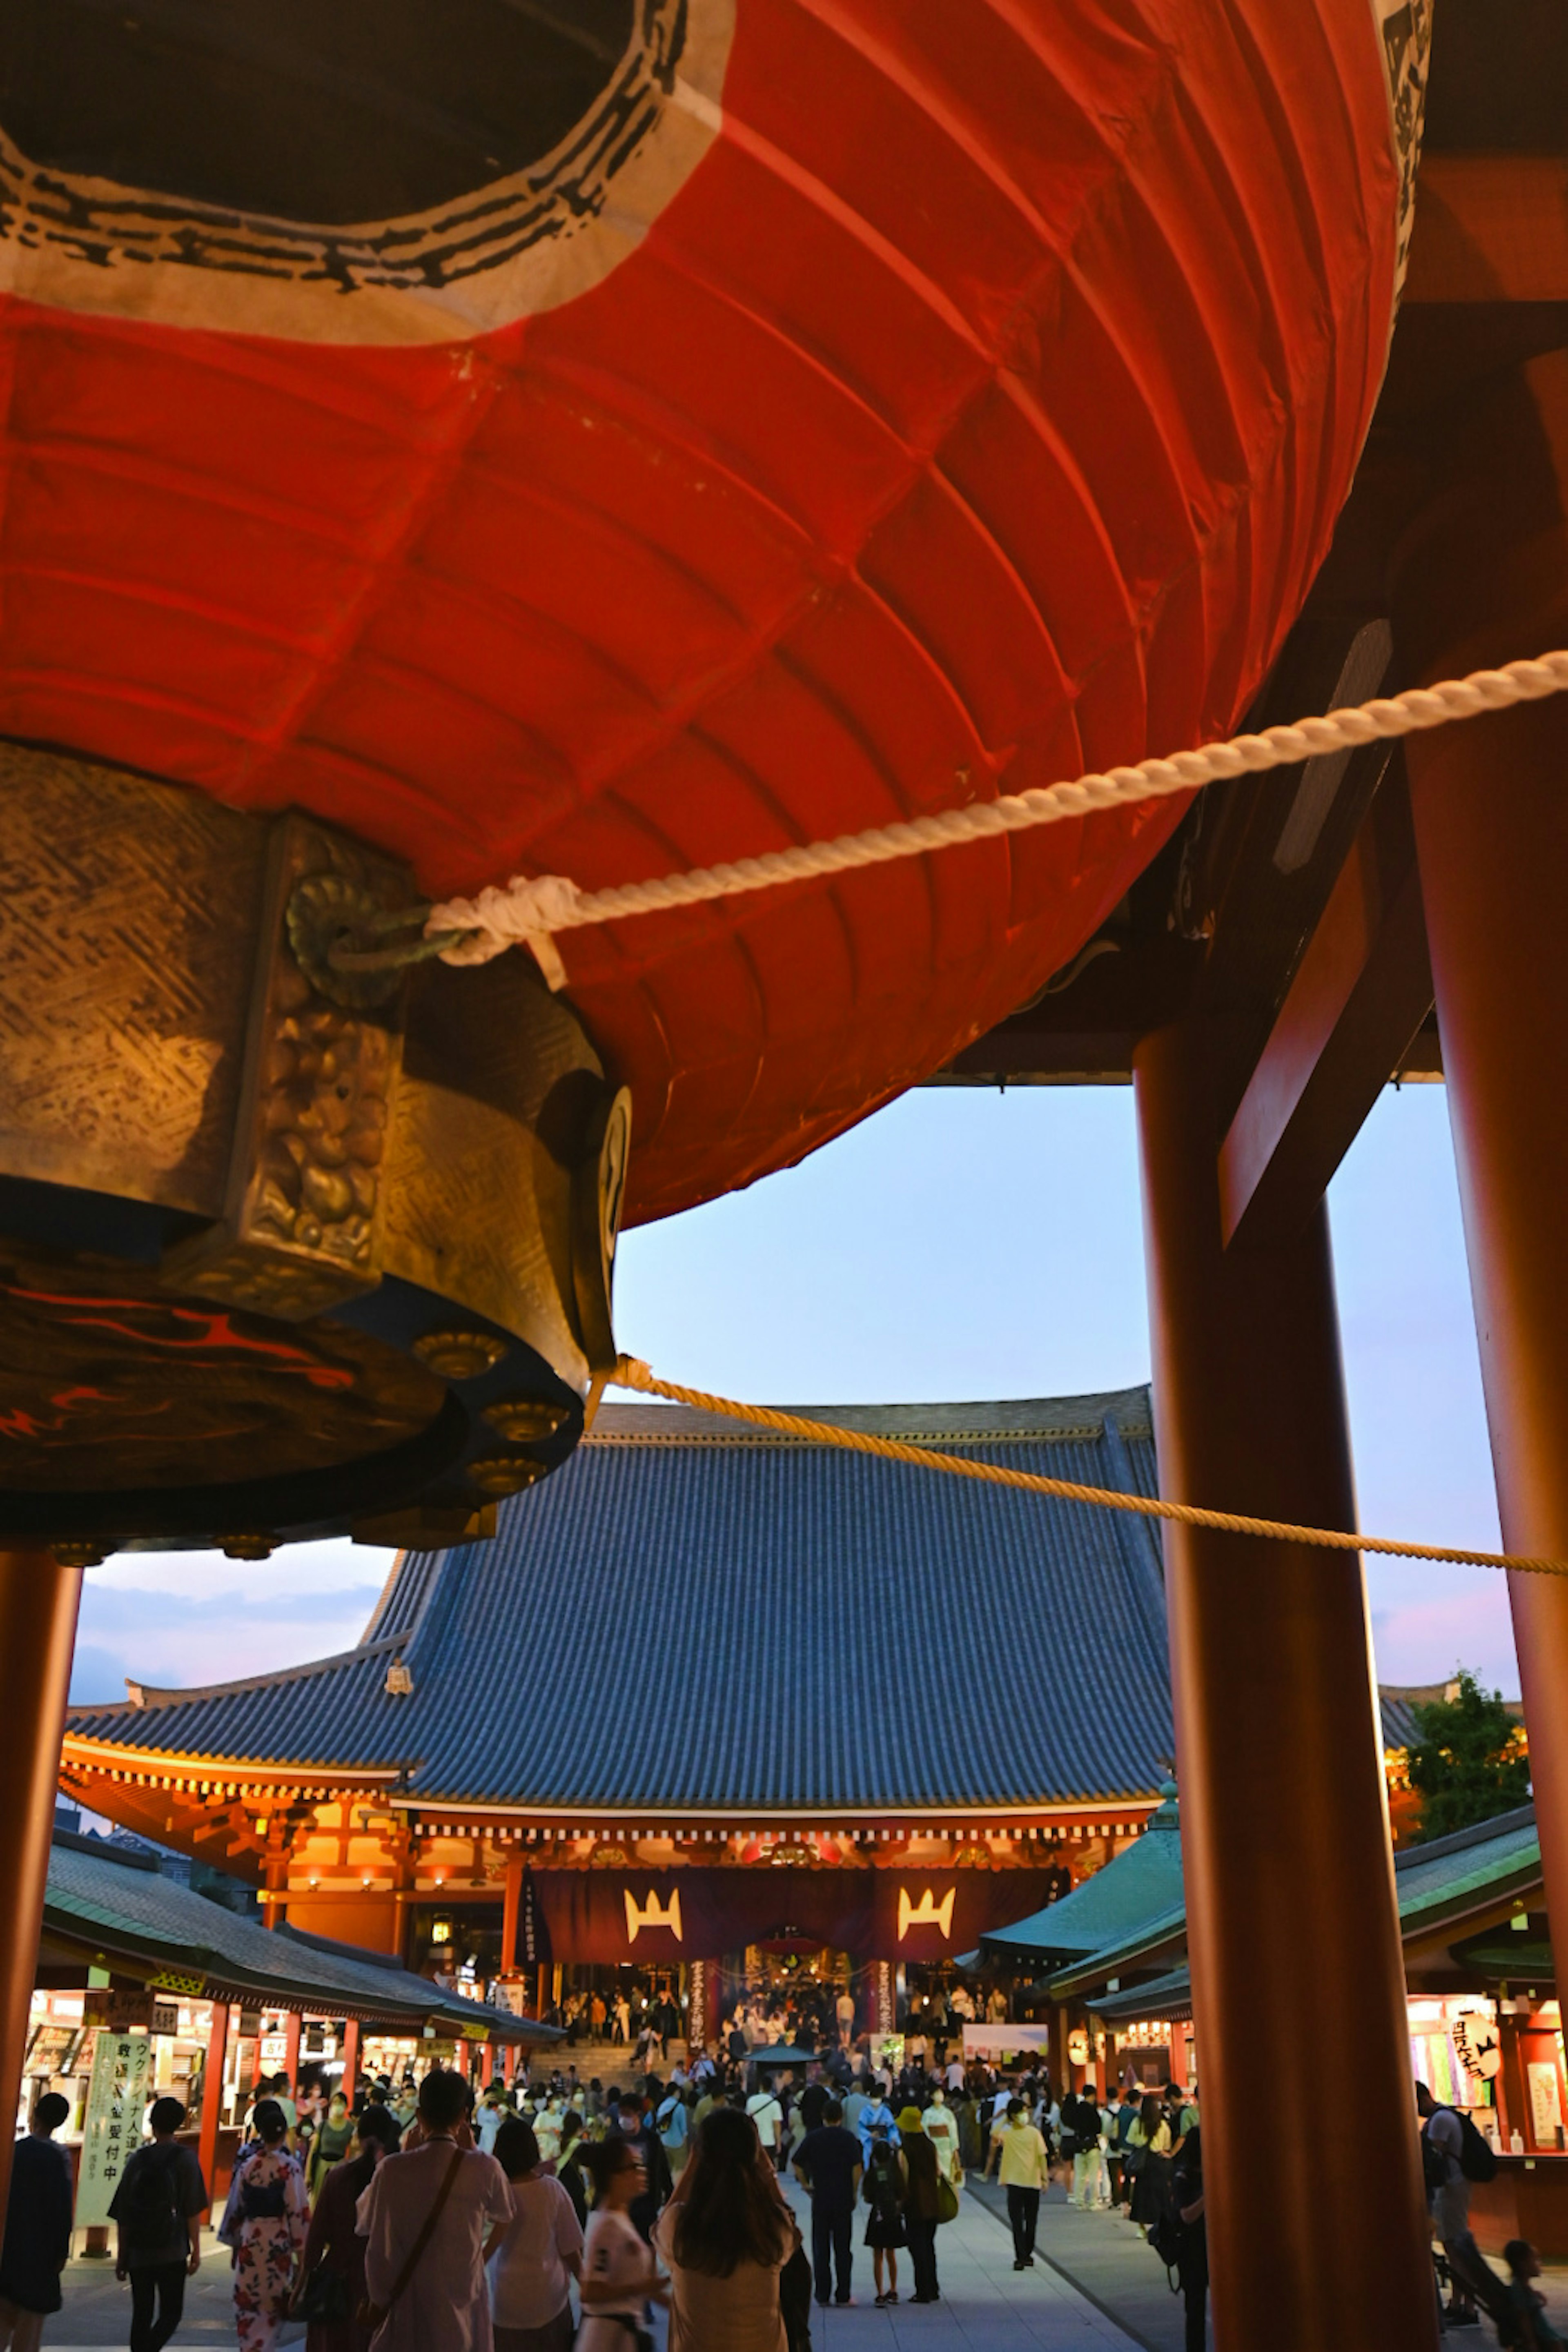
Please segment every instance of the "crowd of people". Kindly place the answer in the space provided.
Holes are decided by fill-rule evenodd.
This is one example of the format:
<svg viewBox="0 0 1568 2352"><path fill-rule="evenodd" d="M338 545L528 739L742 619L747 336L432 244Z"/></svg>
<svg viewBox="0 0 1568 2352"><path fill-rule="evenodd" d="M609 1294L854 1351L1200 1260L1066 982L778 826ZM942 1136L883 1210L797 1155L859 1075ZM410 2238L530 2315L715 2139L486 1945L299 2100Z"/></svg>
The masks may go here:
<svg viewBox="0 0 1568 2352"><path fill-rule="evenodd" d="M497 2352L624 2352L656 2305L668 2305L672 2352L783 2352L807 2340L809 2305L853 2303L857 2252L868 2253L876 2305L940 2301L939 2231L956 2214L965 2170L1001 2170L1020 2269L1032 2263L1040 2191L1056 2164L1079 2203L1118 2202L1144 2165L1168 2167L1199 2138L1189 2102L1095 2102L1030 2078L1011 2093L986 2065L910 2054L896 2073L836 2040L799 2065L758 2066L757 2050L801 2047L763 2007L731 2019L725 2039L692 2062L606 2084L567 2062L544 2081L478 2089L454 2072L365 2084L353 2101L319 2084L297 2093L281 2075L257 2086L217 2231L232 2258L235 2334L241 2352L269 2352L287 2316L306 2321L308 2352L466 2352L493 2338ZM129 2285L131 2352L159 2352L179 2326L186 2278L197 2268L207 2191L178 2100L159 2098L149 2112L149 2138L127 2163L112 2204L118 2273ZM58 2294L69 2231L68 2167L50 2140L64 2103L44 2098L17 2156L0 2292L20 2306L13 2352L32 2352ZM809 2252L783 2188L791 2175L807 2200ZM1131 2103L1144 2136L1121 2155L1121 2115ZM10 2250L27 2245L48 2277L20 2277ZM50 2212L57 2240L28 2226L16 2200Z"/></svg>

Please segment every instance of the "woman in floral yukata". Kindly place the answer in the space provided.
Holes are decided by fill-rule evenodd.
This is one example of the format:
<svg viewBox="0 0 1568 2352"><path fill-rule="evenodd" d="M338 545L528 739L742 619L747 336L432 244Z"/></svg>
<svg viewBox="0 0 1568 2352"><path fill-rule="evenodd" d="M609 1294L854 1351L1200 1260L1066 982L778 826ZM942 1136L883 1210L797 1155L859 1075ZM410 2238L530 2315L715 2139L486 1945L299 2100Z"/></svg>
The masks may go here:
<svg viewBox="0 0 1568 2352"><path fill-rule="evenodd" d="M233 2251L235 2313L239 2352L271 2352L286 2315L306 2234L308 2198L300 2160L287 2148L288 2123L280 2105L269 2098L258 2104L251 2121L258 2137L237 2160L219 2237Z"/></svg>

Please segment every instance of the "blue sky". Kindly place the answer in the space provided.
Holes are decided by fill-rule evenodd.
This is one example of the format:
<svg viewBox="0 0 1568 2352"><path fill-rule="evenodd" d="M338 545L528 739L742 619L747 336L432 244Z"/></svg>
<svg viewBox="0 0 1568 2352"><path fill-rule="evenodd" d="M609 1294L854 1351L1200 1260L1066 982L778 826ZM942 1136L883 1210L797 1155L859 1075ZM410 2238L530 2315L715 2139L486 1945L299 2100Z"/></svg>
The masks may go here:
<svg viewBox="0 0 1568 2352"><path fill-rule="evenodd" d="M1132 1102L1127 1088L927 1090L907 1096L793 1171L624 1240L616 1279L619 1342L671 1378L761 1402L810 1402L1056 1395L1146 1381L1149 1364ZM1331 1199L1362 1523L1369 1531L1495 1547L1499 1536L1443 1088L1387 1090L1336 1181ZM358 1638L391 1556L346 1544L294 1547L257 1566L196 1554L121 1557L89 1577L73 1690L82 1700L122 1697L124 1677L189 1685L322 1655ZM1377 1562L1368 1569L1379 1675L1386 1682L1435 1681L1462 1660L1511 1696L1519 1690L1502 1579L1489 1571Z"/></svg>

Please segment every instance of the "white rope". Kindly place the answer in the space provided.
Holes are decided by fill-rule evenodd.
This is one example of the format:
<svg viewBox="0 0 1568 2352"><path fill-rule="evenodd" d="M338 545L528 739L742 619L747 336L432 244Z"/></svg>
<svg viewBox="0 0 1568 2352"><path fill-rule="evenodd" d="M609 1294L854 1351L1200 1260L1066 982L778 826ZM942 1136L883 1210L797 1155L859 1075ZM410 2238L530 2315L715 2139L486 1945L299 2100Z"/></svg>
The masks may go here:
<svg viewBox="0 0 1568 2352"><path fill-rule="evenodd" d="M589 893L562 876L515 877L503 887L487 887L476 898L454 898L432 908L425 935L456 931L466 935L444 951L444 961L481 963L518 942L530 946L553 989L564 985L565 972L553 937L567 930L698 904L836 874L1192 790L1243 774L1261 772L1551 696L1568 688L1568 651L1558 651L1439 684L1125 767L828 840Z"/></svg>

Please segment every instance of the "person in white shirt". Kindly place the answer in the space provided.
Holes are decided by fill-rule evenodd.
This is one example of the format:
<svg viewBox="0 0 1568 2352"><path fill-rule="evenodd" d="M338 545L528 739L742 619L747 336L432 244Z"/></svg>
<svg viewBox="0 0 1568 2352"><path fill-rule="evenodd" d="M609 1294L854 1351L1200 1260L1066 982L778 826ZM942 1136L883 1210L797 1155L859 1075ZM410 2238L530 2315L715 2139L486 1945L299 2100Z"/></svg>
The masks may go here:
<svg viewBox="0 0 1568 2352"><path fill-rule="evenodd" d="M646 2188L646 2166L637 2140L616 2137L591 2147L587 2156L596 2194L585 2237L582 2270L583 2323L575 2340L576 2352L627 2352L627 2339L643 2330L646 2303L668 2301L668 2283L660 2278L653 2253L630 2220L628 2208Z"/></svg>
<svg viewBox="0 0 1568 2352"><path fill-rule="evenodd" d="M420 2085L418 2110L423 2135L420 2145L379 2163L356 2208L356 2232L366 2240L365 2272L367 2299L389 2314L376 2335L377 2352L485 2352L492 2336L481 2251L490 2224L511 2222L518 2211L509 2181L494 2157L457 2145L456 2132L466 2120L468 2085L457 2074L432 2069ZM435 2227L399 2294L393 2294L439 2199L443 2200Z"/></svg>
<svg viewBox="0 0 1568 2352"><path fill-rule="evenodd" d="M755 2125L762 2145L773 2159L775 2156L784 2118L783 2105L770 2077L766 2086L753 2093L747 2101L746 2111Z"/></svg>
<svg viewBox="0 0 1568 2352"><path fill-rule="evenodd" d="M952 2095L961 2093L964 2086L964 2068L962 2057L953 2056L946 2066L944 2078L946 2090Z"/></svg>
<svg viewBox="0 0 1568 2352"><path fill-rule="evenodd" d="M932 2092L931 2100L922 2115L923 2132L932 2147L941 2177L952 2184L958 2176L959 2143L956 2119L947 2104L944 2091L940 2086Z"/></svg>
<svg viewBox="0 0 1568 2352"><path fill-rule="evenodd" d="M570 2196L561 2182L542 2171L542 2151L531 2125L512 2116L504 2120L497 2139L497 2158L511 2184L517 2218L492 2230L486 2246L496 2352L510 2352L525 2342L531 2352L567 2352L574 2336L570 2283L580 2276L584 2238Z"/></svg>
<svg viewBox="0 0 1568 2352"><path fill-rule="evenodd" d="M561 2097L553 2092L533 2116L533 2127L539 2146L542 2163L552 2164L558 2156L564 2110Z"/></svg>

